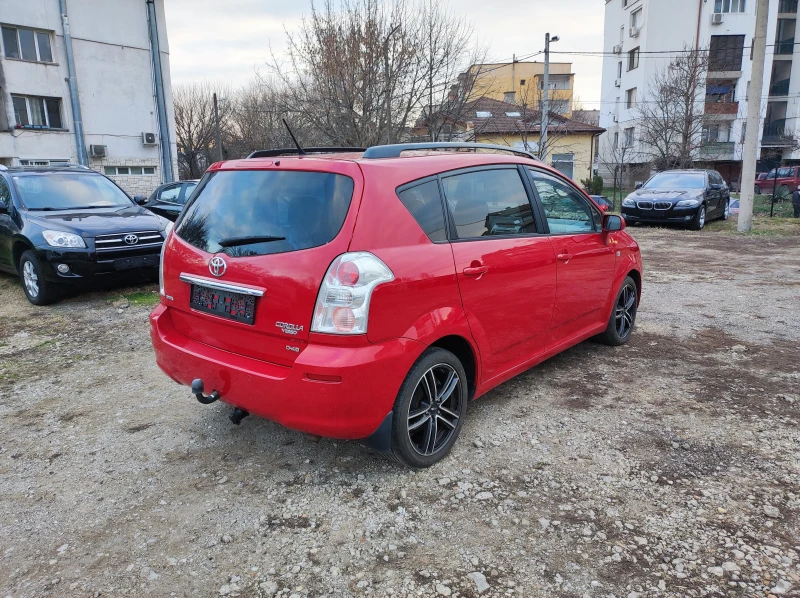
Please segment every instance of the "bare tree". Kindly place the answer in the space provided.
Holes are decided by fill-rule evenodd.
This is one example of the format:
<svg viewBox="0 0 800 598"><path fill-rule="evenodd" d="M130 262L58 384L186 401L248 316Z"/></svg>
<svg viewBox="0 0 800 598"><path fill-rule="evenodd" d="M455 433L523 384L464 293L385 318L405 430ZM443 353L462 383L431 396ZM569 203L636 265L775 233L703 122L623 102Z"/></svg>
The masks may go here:
<svg viewBox="0 0 800 598"><path fill-rule="evenodd" d="M326 0L320 8L312 4L312 13L296 33L287 32L288 46L286 63L282 63L274 57L269 66L273 76L285 90L286 109L296 113L309 129L317 132L322 141L338 145L366 146L398 140L426 106L442 104L459 70L469 58L471 28L462 18L455 16L443 5L432 0L417 10L402 0L343 0L336 6L332 0Z"/></svg>
<svg viewBox="0 0 800 598"><path fill-rule="evenodd" d="M633 140L624 136L620 138L618 131L615 135L609 134L603 136L598 159L599 165L612 174L614 199L612 201L616 203L616 195L618 189L621 196L624 186L624 178L626 170L631 164L641 162L641 157L636 150Z"/></svg>
<svg viewBox="0 0 800 598"><path fill-rule="evenodd" d="M180 177L184 179L199 178L218 153L215 143L215 119L213 105L213 93L217 93L219 97L227 97L228 101L219 102L220 128L224 139L228 132L229 118L233 108L231 100L232 92L228 86L209 82L179 84L173 88L173 96Z"/></svg>
<svg viewBox="0 0 800 598"><path fill-rule="evenodd" d="M636 122L641 149L658 169L689 167L697 157L697 151L702 144L702 131L704 124L706 75L708 68L708 51L685 46L683 51L655 73L649 83L647 99L636 104Z"/></svg>

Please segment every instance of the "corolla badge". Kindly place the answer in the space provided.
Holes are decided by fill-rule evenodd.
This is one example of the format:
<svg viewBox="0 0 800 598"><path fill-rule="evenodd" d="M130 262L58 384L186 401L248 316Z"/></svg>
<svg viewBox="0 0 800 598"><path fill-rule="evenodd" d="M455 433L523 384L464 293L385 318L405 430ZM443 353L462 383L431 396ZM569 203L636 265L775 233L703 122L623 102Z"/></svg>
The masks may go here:
<svg viewBox="0 0 800 598"><path fill-rule="evenodd" d="M280 328L285 334L293 335L297 335L298 333L303 331L304 327L301 325L292 324L283 322L276 322L276 327Z"/></svg>
<svg viewBox="0 0 800 598"><path fill-rule="evenodd" d="M210 259L208 265L210 273L216 277L220 277L226 272L227 266L226 262L222 257L217 255Z"/></svg>

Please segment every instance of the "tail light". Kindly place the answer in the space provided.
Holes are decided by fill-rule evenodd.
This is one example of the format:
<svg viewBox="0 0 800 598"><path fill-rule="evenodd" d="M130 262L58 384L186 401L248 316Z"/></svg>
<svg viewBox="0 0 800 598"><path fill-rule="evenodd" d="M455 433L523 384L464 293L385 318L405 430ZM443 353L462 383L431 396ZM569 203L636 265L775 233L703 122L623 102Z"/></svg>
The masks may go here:
<svg viewBox="0 0 800 598"><path fill-rule="evenodd" d="M336 258L330 266L321 285L314 310L311 331L316 332L336 334L363 334L367 332L370 301L373 290L380 284L394 280L393 272L379 259L369 252L355 252L344 254Z"/></svg>

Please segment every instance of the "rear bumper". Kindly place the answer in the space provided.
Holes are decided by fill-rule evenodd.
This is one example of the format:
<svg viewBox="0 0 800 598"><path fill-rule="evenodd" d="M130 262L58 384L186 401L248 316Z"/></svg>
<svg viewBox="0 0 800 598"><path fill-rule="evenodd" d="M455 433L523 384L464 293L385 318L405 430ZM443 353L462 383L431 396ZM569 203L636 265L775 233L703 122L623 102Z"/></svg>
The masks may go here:
<svg viewBox="0 0 800 598"><path fill-rule="evenodd" d="M206 394L216 389L221 395L220 400L290 428L325 437L345 439L364 439L373 434L391 411L397 394L406 375L425 347L418 342L406 339L396 339L383 343L353 347L309 343L290 368L221 350L191 339L177 332L172 322L169 308L159 305L151 314L151 336L159 367L177 383L189 386L196 377L203 380ZM340 377L338 382L310 380L308 374L319 377ZM187 390L187 401L192 396Z"/></svg>

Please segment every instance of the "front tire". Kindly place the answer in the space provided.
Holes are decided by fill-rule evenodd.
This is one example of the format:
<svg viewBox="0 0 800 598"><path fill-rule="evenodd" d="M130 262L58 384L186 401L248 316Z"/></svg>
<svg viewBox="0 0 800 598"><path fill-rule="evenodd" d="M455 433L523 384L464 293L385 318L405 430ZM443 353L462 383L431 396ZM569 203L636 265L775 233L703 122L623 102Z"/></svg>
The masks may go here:
<svg viewBox="0 0 800 598"><path fill-rule="evenodd" d="M618 293L606 330L599 337L602 342L611 346L619 346L627 343L632 334L638 308L638 289L634 280L629 275L624 281Z"/></svg>
<svg viewBox="0 0 800 598"><path fill-rule="evenodd" d="M393 457L402 464L415 469L427 468L442 460L450 452L460 433L466 413L468 398L468 380L462 364L454 354L441 348L432 347L425 351L411 369L403 383L396 399L393 411L391 452Z"/></svg>
<svg viewBox="0 0 800 598"><path fill-rule="evenodd" d="M781 185L778 189L777 194L777 198L778 198L782 200L786 198L791 196L791 192L790 188L786 185Z"/></svg>
<svg viewBox="0 0 800 598"><path fill-rule="evenodd" d="M22 279L23 287L26 297L32 305L42 306L50 304L54 302L59 298L59 294L55 286L44 278L42 268L38 258L33 251L25 251L20 258L19 267L19 271Z"/></svg>
<svg viewBox="0 0 800 598"><path fill-rule="evenodd" d="M690 223L690 227L692 230L699 231L703 229L705 225L706 217L706 207L703 203L698 210L694 218Z"/></svg>

